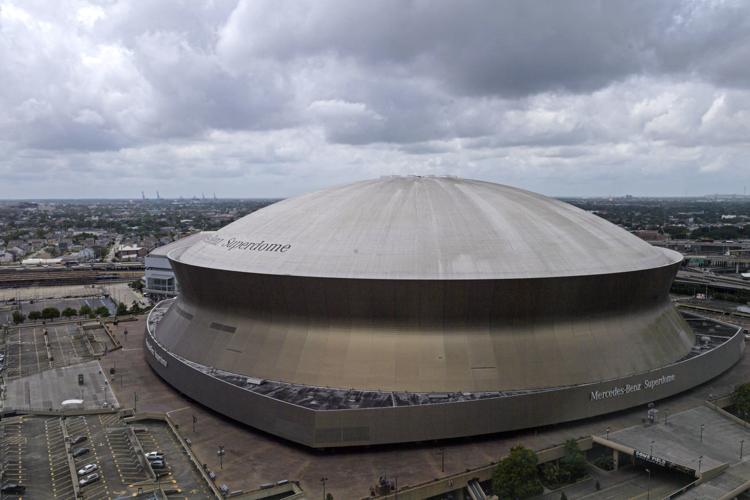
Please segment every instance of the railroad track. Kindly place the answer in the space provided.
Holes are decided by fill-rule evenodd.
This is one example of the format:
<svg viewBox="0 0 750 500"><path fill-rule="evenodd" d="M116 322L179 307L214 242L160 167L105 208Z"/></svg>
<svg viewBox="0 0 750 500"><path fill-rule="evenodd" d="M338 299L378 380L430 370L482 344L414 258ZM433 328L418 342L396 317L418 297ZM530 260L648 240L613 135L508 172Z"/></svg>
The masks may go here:
<svg viewBox="0 0 750 500"><path fill-rule="evenodd" d="M130 281L143 277L143 271L72 269L29 269L24 271L12 270L0 270L0 288L11 288L39 286L85 284L104 283Z"/></svg>

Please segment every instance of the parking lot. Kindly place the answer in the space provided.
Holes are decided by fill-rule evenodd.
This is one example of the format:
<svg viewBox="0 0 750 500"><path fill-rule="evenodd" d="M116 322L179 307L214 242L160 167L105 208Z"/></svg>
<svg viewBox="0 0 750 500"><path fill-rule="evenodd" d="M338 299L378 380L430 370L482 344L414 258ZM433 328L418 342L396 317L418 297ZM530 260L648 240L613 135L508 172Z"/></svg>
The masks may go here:
<svg viewBox="0 0 750 500"><path fill-rule="evenodd" d="M71 448L88 448L89 452L79 457L73 458L76 472L88 464L96 465L97 469L91 472L98 473L99 479L90 484L81 487L81 491L86 499L105 499L111 497L110 485L116 488L121 485L113 462L112 455L98 421L98 416L80 416L66 418L64 424L71 441ZM121 491L117 491L116 495L128 493L124 487ZM79 474L80 477L88 474ZM77 443L75 442L82 439L84 440Z"/></svg>
<svg viewBox="0 0 750 500"><path fill-rule="evenodd" d="M52 485L52 493L55 498L70 498L74 497L74 489L68 463L68 459L64 442L64 437L61 418L50 418L45 420L45 437L47 444L49 460L49 474Z"/></svg>
<svg viewBox="0 0 750 500"><path fill-rule="evenodd" d="M31 375L52 368L67 366L94 359L98 355L113 347L105 332L100 327L96 328L81 327L75 323L69 322L10 328L5 339L4 361L5 377L9 379ZM0 353L3 347L0 343Z"/></svg>
<svg viewBox="0 0 750 500"><path fill-rule="evenodd" d="M171 491L178 492L188 498L210 498L211 494L206 487L201 475L196 469L179 442L166 424L158 421L145 421L133 425L137 430L136 435L145 453L153 451L162 452L165 457L165 468L154 470L160 478L161 485L165 492Z"/></svg>
<svg viewBox="0 0 750 500"><path fill-rule="evenodd" d="M26 485L26 492L19 497L34 499L58 498L70 499L75 497L73 479L70 472L69 459L77 472L87 466L92 470L75 478L76 482L90 473L98 473L98 479L79 488L85 499L110 499L137 494L139 483L150 483L152 476L145 466L146 461L138 455L143 451L159 451L165 455L165 469L156 469L161 487L175 498L210 498L210 494L198 472L167 425L160 421L145 421L129 424L122 421L117 413L109 412L82 416L56 417L40 417L30 416L6 418L0 422L0 460L5 471L4 482ZM65 435L71 440L70 453L66 452ZM75 451L81 456L72 456Z"/></svg>
<svg viewBox="0 0 750 500"><path fill-rule="evenodd" d="M55 491L49 471L50 466L47 442L45 432L45 419L29 417L15 417L3 420L0 435L2 435L2 459L5 470L5 482L22 484L26 486L25 498L50 498L50 493Z"/></svg>

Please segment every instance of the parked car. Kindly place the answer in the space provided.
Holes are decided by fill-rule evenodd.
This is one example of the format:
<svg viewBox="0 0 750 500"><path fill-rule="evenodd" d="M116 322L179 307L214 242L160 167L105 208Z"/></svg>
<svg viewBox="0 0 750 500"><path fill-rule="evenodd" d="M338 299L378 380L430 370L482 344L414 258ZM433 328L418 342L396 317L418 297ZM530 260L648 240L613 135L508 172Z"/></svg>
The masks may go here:
<svg viewBox="0 0 750 500"><path fill-rule="evenodd" d="M144 454L147 459L151 459L155 457L163 457L164 456L162 452L156 451L151 451Z"/></svg>
<svg viewBox="0 0 750 500"><path fill-rule="evenodd" d="M81 443L87 440L87 436L83 435L79 435L72 439L71 444L74 445Z"/></svg>
<svg viewBox="0 0 750 500"><path fill-rule="evenodd" d="M85 486L94 482L100 479L100 477L98 473L93 473L79 480L79 485L81 486Z"/></svg>
<svg viewBox="0 0 750 500"><path fill-rule="evenodd" d="M81 448L77 448L73 449L72 454L73 457L76 458L82 456L86 454L90 451L88 448L83 447Z"/></svg>
<svg viewBox="0 0 750 500"><path fill-rule="evenodd" d="M84 476L91 473L96 470L98 469L98 465L94 463L91 463L84 466L80 469L78 471L78 475L80 476Z"/></svg>
<svg viewBox="0 0 750 500"><path fill-rule="evenodd" d="M21 494L25 492L26 487L23 485L15 483L5 483L0 488L0 492L4 493L17 494Z"/></svg>
<svg viewBox="0 0 750 500"><path fill-rule="evenodd" d="M165 462L161 460L150 461L152 469L161 469L165 468Z"/></svg>

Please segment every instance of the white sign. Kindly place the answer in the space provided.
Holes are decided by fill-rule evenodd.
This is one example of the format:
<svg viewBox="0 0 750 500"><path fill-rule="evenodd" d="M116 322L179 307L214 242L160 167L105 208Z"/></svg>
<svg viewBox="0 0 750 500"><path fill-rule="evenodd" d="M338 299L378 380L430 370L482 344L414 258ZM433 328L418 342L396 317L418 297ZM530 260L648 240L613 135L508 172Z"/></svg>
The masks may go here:
<svg viewBox="0 0 750 500"><path fill-rule="evenodd" d="M601 391L597 390L590 393L590 400L596 401L618 397L628 394L645 390L652 390L661 385L674 382L677 377L673 374L668 375L662 375L661 377L650 379L644 379L642 382L613 387L613 388Z"/></svg>

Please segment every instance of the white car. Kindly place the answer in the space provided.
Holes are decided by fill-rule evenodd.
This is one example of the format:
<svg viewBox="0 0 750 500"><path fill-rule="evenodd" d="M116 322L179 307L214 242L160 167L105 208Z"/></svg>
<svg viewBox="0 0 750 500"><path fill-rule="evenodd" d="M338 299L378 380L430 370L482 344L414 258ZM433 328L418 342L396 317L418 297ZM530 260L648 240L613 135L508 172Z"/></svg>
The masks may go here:
<svg viewBox="0 0 750 500"><path fill-rule="evenodd" d="M98 473L92 473L83 478L79 480L79 485L81 486L85 486L98 480L100 477Z"/></svg>
<svg viewBox="0 0 750 500"><path fill-rule="evenodd" d="M152 452L145 453L145 458L150 461L155 460L163 460L164 456L163 453L155 451L150 451Z"/></svg>
<svg viewBox="0 0 750 500"><path fill-rule="evenodd" d="M99 465L92 463L84 466L80 469L78 471L78 475L80 476L84 476L93 472L97 470Z"/></svg>

